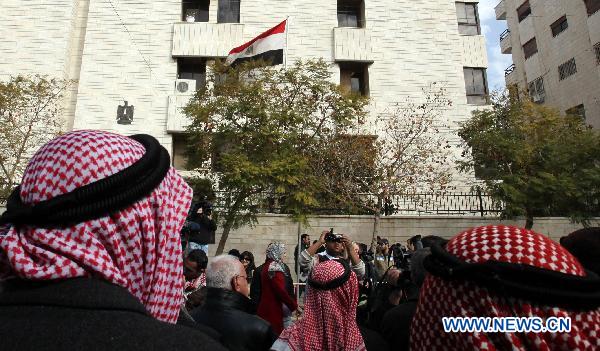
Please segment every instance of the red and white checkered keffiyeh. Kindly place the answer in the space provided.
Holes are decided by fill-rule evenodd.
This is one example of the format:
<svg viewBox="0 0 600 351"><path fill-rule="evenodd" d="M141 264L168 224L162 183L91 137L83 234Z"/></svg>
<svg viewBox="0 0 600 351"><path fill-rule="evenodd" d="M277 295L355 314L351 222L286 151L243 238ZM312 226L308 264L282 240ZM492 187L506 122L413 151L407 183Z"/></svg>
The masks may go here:
<svg viewBox="0 0 600 351"><path fill-rule="evenodd" d="M320 290L312 287L308 290L305 300L305 306L303 318L282 332L278 341L284 341L293 351L345 351L366 350L364 343L356 322L356 311L358 300L358 282L354 272L350 272L350 278L341 286L331 290ZM344 269L340 263L334 260L330 260L318 264L313 268L312 275L313 279L322 283L328 282L343 275Z"/></svg>
<svg viewBox="0 0 600 351"><path fill-rule="evenodd" d="M184 290L187 292L192 292L202 287L206 286L206 276L205 272L202 272L199 277L190 281L185 281Z"/></svg>
<svg viewBox="0 0 600 351"><path fill-rule="evenodd" d="M102 279L123 287L140 300L152 316L162 321L175 323L183 300L183 283L181 247L179 232L185 220L192 198L192 190L172 167L157 188L149 195L125 209L100 218L59 229L48 229L26 226L5 228L0 235L0 280L15 276L29 280L52 280L92 276ZM106 132L96 131L75 131L61 136L44 145L31 159L24 173L20 194L23 202L30 205L68 192L121 171L140 159L146 151L141 144L130 138Z"/></svg>
<svg viewBox="0 0 600 351"><path fill-rule="evenodd" d="M537 305L520 299L503 296L478 286L472 282L446 281L436 276L428 275L421 290L418 308L411 327L411 350L600 350L600 309L592 311L572 311L550 306ZM468 230L457 235L447 245L446 250L465 262L480 263L490 260L524 264L568 274L582 276L586 274L579 262L567 251L558 244L544 236L529 230L508 226L486 226ZM442 317L508 317L571 317L572 324L571 333L443 333Z"/></svg>

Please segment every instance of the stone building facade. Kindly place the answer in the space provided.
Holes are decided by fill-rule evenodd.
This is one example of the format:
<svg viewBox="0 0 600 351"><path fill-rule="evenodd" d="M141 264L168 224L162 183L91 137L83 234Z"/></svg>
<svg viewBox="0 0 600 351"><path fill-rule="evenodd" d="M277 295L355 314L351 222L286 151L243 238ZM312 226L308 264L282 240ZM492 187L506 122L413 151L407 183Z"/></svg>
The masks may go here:
<svg viewBox="0 0 600 351"><path fill-rule="evenodd" d="M527 89L533 101L554 107L561 111L580 115L585 118L586 122L596 128L600 128L600 2L591 0L502 0L496 7L496 19L506 21L508 29L501 36L500 44L502 53L512 55L513 65L506 70L505 75L507 85L516 84L523 89Z"/></svg>
<svg viewBox="0 0 600 351"><path fill-rule="evenodd" d="M457 144L458 138L452 131L456 124L470 116L471 111L487 103L487 57L475 0L460 1L436 0L416 3L409 0L310 0L301 2L266 0L169 0L144 2L128 0L93 1L85 0L60 0L28 2L5 0L0 13L0 51L3 55L0 65L0 80L16 74L43 74L77 81L65 99L65 129L100 129L129 135L139 133L153 134L178 160L181 153L181 136L188 121L180 112L193 91L177 91L177 79L201 83L206 72L206 63L213 59L225 57L230 50L289 17L287 58L290 63L298 59L321 57L330 62L334 80L356 87L371 98L370 110L373 122L394 103L421 98L423 88L434 82L445 84L452 106L444 116L449 122L448 139ZM378 134L375 126L371 133Z"/></svg>

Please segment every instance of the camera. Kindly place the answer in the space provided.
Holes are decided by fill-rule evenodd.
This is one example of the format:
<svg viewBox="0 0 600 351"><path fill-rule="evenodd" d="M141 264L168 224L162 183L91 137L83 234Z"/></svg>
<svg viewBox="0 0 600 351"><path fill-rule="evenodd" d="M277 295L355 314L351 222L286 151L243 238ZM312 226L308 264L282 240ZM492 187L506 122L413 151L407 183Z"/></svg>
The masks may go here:
<svg viewBox="0 0 600 351"><path fill-rule="evenodd" d="M342 242L342 235L334 232L332 227L329 232L326 234L324 238L326 242Z"/></svg>
<svg viewBox="0 0 600 351"><path fill-rule="evenodd" d="M410 270L410 261L411 255L408 249L404 246L396 242L390 249L394 260L394 266L399 269L403 270Z"/></svg>

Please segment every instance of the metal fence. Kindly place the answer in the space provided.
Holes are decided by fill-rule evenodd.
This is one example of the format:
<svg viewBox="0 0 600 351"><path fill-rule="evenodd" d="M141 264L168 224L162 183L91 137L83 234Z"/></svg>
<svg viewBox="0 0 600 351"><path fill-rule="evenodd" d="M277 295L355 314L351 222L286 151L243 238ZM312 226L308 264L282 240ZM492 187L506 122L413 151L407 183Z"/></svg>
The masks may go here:
<svg viewBox="0 0 600 351"><path fill-rule="evenodd" d="M389 196L384 202L381 215L436 215L459 216L480 216L484 217L500 215L503 205L493 200L491 196L480 192L455 192L451 193L418 193L396 194ZM287 212L281 207L277 197L268 193L262 193L253 196L249 201L258 213L268 213L283 214ZM316 207L309 209L308 213L324 215L338 215L357 214L354 208L354 212L340 207L332 208ZM214 206L216 210L225 208L228 201L234 195L226 192L217 192ZM357 197L366 204L377 204L377 196L373 194L358 194ZM362 214L371 214L367 210Z"/></svg>

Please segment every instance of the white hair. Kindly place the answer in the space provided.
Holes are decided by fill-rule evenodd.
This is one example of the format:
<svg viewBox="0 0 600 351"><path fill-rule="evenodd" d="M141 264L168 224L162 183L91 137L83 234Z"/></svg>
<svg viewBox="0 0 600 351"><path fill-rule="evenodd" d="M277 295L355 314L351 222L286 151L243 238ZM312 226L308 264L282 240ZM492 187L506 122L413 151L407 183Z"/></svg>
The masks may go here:
<svg viewBox="0 0 600 351"><path fill-rule="evenodd" d="M220 288L232 290L231 281L236 275L240 275L240 266L241 264L238 258L234 256L223 254L215 257L209 261L206 271L206 283L207 287Z"/></svg>

